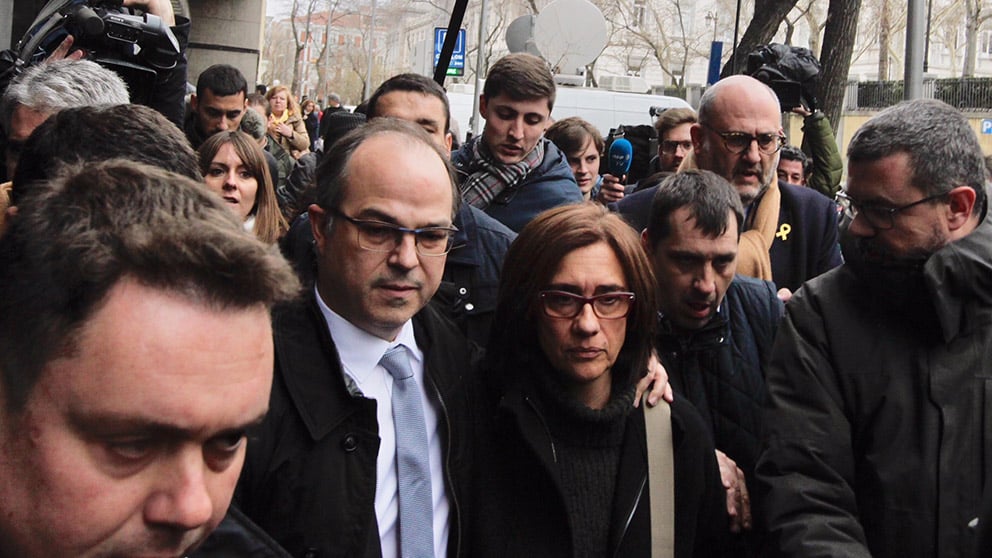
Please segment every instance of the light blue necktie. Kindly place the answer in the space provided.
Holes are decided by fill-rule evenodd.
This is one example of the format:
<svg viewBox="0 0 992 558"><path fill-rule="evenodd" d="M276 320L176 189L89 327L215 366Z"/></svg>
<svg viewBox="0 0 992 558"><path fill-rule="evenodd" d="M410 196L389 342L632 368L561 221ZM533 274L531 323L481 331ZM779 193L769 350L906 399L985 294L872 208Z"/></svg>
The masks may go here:
<svg viewBox="0 0 992 558"><path fill-rule="evenodd" d="M399 504L400 557L405 558L421 558L434 557L432 492L427 433L420 390L409 364L409 358L403 346L396 346L385 353L379 363L393 376L392 406L395 431Z"/></svg>

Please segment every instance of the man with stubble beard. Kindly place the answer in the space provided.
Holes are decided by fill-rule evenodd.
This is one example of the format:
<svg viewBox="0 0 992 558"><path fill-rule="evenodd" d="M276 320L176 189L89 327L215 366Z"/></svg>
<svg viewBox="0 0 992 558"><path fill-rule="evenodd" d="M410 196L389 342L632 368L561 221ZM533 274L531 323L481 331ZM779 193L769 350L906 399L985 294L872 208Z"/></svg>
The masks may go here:
<svg viewBox="0 0 992 558"><path fill-rule="evenodd" d="M839 198L851 223L844 234L844 265L806 284L787 306L787 316L778 331L766 377L769 397L764 423L767 432L756 470L756 487L762 499L770 546L762 556L931 557L974 556L983 487L987 487L992 440L988 418L992 311L988 277L992 276L992 230L986 216L987 178L980 144L968 121L957 109L935 100L917 100L899 104L876 115L856 132L848 147L848 181Z"/></svg>

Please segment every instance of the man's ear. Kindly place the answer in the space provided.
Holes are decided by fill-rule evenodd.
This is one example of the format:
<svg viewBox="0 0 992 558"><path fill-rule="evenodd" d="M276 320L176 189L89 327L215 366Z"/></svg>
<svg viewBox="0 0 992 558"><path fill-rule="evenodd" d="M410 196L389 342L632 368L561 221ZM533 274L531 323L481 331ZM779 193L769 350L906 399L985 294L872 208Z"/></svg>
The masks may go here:
<svg viewBox="0 0 992 558"><path fill-rule="evenodd" d="M703 140L703 134L702 125L698 123L694 123L690 128L690 136L693 146L694 152L697 152L702 144Z"/></svg>
<svg viewBox="0 0 992 558"><path fill-rule="evenodd" d="M480 94L479 103L479 108L480 114L484 119L488 120L488 108L486 96L484 94Z"/></svg>
<svg viewBox="0 0 992 558"><path fill-rule="evenodd" d="M641 231L640 238L641 245L645 252L650 256L652 252L652 247L648 237L648 233L646 228Z"/></svg>
<svg viewBox="0 0 992 558"><path fill-rule="evenodd" d="M450 132L446 132L444 141L446 152L451 152L451 149L453 140L453 136L451 132L449 131Z"/></svg>
<svg viewBox="0 0 992 558"><path fill-rule="evenodd" d="M948 192L949 209L948 222L948 229L955 230L965 225L969 220L972 214L977 197L975 190L968 186L958 186Z"/></svg>
<svg viewBox="0 0 992 558"><path fill-rule="evenodd" d="M195 93L190 95L190 106L193 112L196 112L198 109L198 99Z"/></svg>
<svg viewBox="0 0 992 558"><path fill-rule="evenodd" d="M311 204L308 208L308 215L310 219L310 223L312 232L318 251L322 253L327 240L327 221L329 217L326 210L315 204Z"/></svg>

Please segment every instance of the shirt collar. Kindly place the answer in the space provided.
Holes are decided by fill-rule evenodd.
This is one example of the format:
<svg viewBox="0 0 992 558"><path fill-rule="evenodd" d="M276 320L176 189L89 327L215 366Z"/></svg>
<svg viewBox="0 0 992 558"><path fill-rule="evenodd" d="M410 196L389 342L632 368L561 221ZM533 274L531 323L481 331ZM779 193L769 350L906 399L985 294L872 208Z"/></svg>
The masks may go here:
<svg viewBox="0 0 992 558"><path fill-rule="evenodd" d="M408 320L402 327L395 340L387 341L373 335L357 327L332 310L325 304L314 286L317 302L338 352L343 368L360 386L374 370L387 350L398 345L404 346L412 358L421 363L423 359L423 352L417 347L412 320Z"/></svg>

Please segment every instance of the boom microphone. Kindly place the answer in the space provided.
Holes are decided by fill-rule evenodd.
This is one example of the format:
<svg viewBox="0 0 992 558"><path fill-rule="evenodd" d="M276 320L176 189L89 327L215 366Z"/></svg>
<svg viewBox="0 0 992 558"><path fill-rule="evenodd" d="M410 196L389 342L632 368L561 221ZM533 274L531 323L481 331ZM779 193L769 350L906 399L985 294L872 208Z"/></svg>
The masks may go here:
<svg viewBox="0 0 992 558"><path fill-rule="evenodd" d="M630 141L622 137L614 139L610 147L608 157L608 168L610 174L622 179L628 172L631 166L633 151L632 145Z"/></svg>

